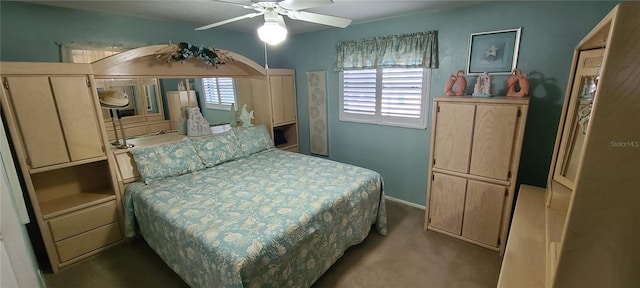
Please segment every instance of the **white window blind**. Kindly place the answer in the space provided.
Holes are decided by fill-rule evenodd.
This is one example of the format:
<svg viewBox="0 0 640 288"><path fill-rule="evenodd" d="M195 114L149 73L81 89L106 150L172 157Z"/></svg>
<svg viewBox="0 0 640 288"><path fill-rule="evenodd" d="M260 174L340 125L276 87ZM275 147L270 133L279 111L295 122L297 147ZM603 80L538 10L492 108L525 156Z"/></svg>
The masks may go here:
<svg viewBox="0 0 640 288"><path fill-rule="evenodd" d="M355 70L349 70L341 72L341 101L340 120L344 121L359 122L424 129L426 125L428 80L430 69L418 68L377 68L379 69Z"/></svg>
<svg viewBox="0 0 640 288"><path fill-rule="evenodd" d="M107 45L91 44L62 44L61 49L62 61L68 63L91 63L106 57L107 57L127 50L131 48L119 47L115 47Z"/></svg>
<svg viewBox="0 0 640 288"><path fill-rule="evenodd" d="M207 108L216 109L223 109L228 110L230 106L236 102L235 98L235 86L233 78L229 77L216 77L212 78L202 78L204 92L206 104Z"/></svg>

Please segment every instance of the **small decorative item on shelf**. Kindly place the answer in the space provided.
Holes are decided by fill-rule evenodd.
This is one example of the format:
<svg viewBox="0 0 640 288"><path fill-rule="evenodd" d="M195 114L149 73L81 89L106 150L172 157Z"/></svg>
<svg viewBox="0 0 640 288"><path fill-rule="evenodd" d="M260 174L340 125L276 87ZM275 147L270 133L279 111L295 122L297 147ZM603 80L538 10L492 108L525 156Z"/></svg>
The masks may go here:
<svg viewBox="0 0 640 288"><path fill-rule="evenodd" d="M179 83L178 81L177 87L178 91L184 91L186 90L185 86L184 81L180 81Z"/></svg>
<svg viewBox="0 0 640 288"><path fill-rule="evenodd" d="M188 128L186 127L188 126L187 121L187 115L186 107L184 107L180 109L181 111L181 117L179 118L177 130L179 134L186 135L187 135Z"/></svg>
<svg viewBox="0 0 640 288"><path fill-rule="evenodd" d="M492 80L493 76L490 74L486 72L483 73L478 75L478 78L476 83L474 87L474 92L471 96L484 97L492 97L491 92Z"/></svg>
<svg viewBox="0 0 640 288"><path fill-rule="evenodd" d="M457 75L451 74L447 83L445 86L445 95L448 96L461 96L465 95L467 82L464 76L464 70L460 70L455 74ZM457 88L456 91L453 91L453 86L457 84Z"/></svg>
<svg viewBox="0 0 640 288"><path fill-rule="evenodd" d="M522 73L520 69L514 68L510 77L508 78L506 86L506 96L513 97L524 97L528 96L529 88L529 82L526 74ZM519 90L516 92L516 86L519 86Z"/></svg>
<svg viewBox="0 0 640 288"><path fill-rule="evenodd" d="M246 104L244 104L241 111L239 118L242 123L242 127L252 127L253 125L251 122L252 119L254 119L253 111L247 113Z"/></svg>
<svg viewBox="0 0 640 288"><path fill-rule="evenodd" d="M229 125L232 127L236 127L240 125L240 121L239 119L238 112L235 108L235 104L233 103L232 103L230 108L229 121Z"/></svg>
<svg viewBox="0 0 640 288"><path fill-rule="evenodd" d="M581 82L581 87L580 98L583 99L589 99L594 97L597 86L597 84L598 76L594 75L590 75L586 76L582 76Z"/></svg>

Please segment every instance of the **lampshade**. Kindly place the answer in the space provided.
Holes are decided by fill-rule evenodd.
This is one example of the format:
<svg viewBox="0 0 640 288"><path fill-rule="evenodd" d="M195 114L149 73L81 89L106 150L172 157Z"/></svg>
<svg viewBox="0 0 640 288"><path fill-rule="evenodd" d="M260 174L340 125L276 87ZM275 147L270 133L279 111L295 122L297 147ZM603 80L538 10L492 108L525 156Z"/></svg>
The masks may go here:
<svg viewBox="0 0 640 288"><path fill-rule="evenodd" d="M272 45L276 45L282 42L286 39L288 32L284 24L284 21L281 16L276 14L272 17L268 17L265 13L265 21L264 25L260 27L257 31L260 39L268 44Z"/></svg>
<svg viewBox="0 0 640 288"><path fill-rule="evenodd" d="M111 108L120 108L125 107L129 105L129 101L128 96L124 93L120 91L114 90L104 90L98 92L99 96L100 103L102 107Z"/></svg>

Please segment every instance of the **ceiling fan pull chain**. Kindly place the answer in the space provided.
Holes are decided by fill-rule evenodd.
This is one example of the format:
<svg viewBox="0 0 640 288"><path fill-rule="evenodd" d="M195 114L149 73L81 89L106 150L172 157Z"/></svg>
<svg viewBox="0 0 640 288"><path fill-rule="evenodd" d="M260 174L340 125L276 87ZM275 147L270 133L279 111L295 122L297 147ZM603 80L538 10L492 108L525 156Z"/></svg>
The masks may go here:
<svg viewBox="0 0 640 288"><path fill-rule="evenodd" d="M268 66L268 57L267 48L267 44L266 42L262 42L264 43L264 47L265 63L265 69L269 69Z"/></svg>

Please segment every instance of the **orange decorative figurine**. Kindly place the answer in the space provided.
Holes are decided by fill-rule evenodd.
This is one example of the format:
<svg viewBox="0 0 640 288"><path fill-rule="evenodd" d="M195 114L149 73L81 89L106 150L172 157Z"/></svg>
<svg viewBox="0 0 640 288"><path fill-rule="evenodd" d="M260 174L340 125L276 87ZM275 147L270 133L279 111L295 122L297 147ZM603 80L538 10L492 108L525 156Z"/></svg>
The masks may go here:
<svg viewBox="0 0 640 288"><path fill-rule="evenodd" d="M450 77L445 86L445 95L448 96L461 96L465 95L466 89L466 85L467 85L463 70L459 70L456 74L457 75L451 74ZM457 88L455 92L453 90L453 86L457 84Z"/></svg>
<svg viewBox="0 0 640 288"><path fill-rule="evenodd" d="M529 88L529 82L527 78L527 75L522 73L520 69L514 68L510 77L508 78L506 86L506 96L513 97L524 97L528 96ZM520 89L516 92L516 84Z"/></svg>

